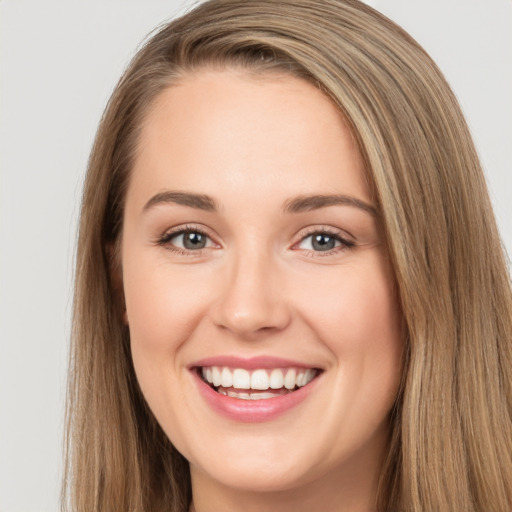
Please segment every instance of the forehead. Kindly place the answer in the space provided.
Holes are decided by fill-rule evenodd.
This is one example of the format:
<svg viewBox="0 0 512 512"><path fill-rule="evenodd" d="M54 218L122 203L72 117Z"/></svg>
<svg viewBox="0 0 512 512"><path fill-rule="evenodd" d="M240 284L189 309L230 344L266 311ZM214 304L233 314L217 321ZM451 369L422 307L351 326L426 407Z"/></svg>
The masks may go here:
<svg viewBox="0 0 512 512"><path fill-rule="evenodd" d="M185 76L176 84L163 91L155 100L145 119L141 132L128 194L128 201L139 195L139 203L151 195L168 188L187 191L191 190L220 198L236 196L250 192L268 201L274 198L281 200L285 195L320 193L328 194L337 193L352 194L363 200L370 201L361 157L353 136L339 111L328 97L312 84L301 79L286 75L254 76L239 70L205 71Z"/></svg>

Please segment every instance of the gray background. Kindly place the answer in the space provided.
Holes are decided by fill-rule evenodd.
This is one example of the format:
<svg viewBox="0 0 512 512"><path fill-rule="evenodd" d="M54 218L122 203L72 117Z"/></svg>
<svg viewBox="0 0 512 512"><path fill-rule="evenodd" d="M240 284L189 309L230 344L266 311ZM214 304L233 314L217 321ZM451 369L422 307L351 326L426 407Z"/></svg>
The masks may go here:
<svg viewBox="0 0 512 512"><path fill-rule="evenodd" d="M64 391L70 320L75 233L81 185L92 140L103 108L116 81L138 45L156 25L183 11L191 0L60 0L0 0L0 408L0 512L50 512L58 509ZM476 141L486 172L506 250L512 255L512 93L512 0L374 0L369 3L403 25L427 50L442 68L461 102Z"/></svg>

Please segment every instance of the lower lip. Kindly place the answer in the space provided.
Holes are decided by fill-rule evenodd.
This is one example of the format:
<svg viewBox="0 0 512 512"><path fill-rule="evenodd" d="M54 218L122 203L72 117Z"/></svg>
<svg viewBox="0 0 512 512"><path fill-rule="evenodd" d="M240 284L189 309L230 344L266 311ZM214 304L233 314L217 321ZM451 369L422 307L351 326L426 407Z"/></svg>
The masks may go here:
<svg viewBox="0 0 512 512"><path fill-rule="evenodd" d="M240 422L251 423L270 421L278 417L287 411L297 406L304 401L314 388L319 377L319 375L306 385L290 393L272 398L257 400L247 400L230 397L217 392L200 378L197 372L193 372L201 394L209 406L218 413L232 420Z"/></svg>

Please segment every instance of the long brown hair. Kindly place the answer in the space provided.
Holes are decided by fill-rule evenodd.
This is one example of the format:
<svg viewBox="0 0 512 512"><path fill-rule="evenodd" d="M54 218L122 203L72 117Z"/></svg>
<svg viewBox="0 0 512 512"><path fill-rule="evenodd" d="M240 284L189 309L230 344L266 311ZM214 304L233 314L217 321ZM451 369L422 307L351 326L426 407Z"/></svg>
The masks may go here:
<svg viewBox="0 0 512 512"><path fill-rule="evenodd" d="M358 142L380 212L398 287L408 337L402 387L390 417L391 435L387 460L383 464L377 511L424 512L455 510L469 512L512 511L512 296L510 279L477 154L456 99L436 65L407 32L358 0L211 0L162 28L144 45L118 83L103 116L89 162L80 219L68 402L67 451L63 509L77 511L186 511L191 497L188 464L163 433L141 395L131 362L129 334L119 311L120 293L112 276L116 263L115 248L121 234L124 197L143 119L156 96L183 76L205 67L239 67L250 73L289 73L314 83L339 106Z"/></svg>

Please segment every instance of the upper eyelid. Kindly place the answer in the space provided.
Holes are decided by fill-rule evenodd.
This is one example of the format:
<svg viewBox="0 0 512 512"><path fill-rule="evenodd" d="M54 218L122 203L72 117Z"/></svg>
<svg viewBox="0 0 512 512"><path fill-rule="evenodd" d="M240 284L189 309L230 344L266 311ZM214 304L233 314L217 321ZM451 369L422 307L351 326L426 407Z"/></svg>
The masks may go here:
<svg viewBox="0 0 512 512"><path fill-rule="evenodd" d="M351 242L355 243L355 237L351 233L347 231L342 229L324 225L315 225L313 226L309 226L300 230L297 235L299 237L299 241L303 239L308 236L318 233L325 233L331 235L336 236L343 240L351 241Z"/></svg>
<svg viewBox="0 0 512 512"><path fill-rule="evenodd" d="M196 225L186 224L188 225L179 225L175 227L166 229L160 236L160 239L168 237L176 236L188 232L197 232L209 237L212 241L214 238L211 234L208 228Z"/></svg>

